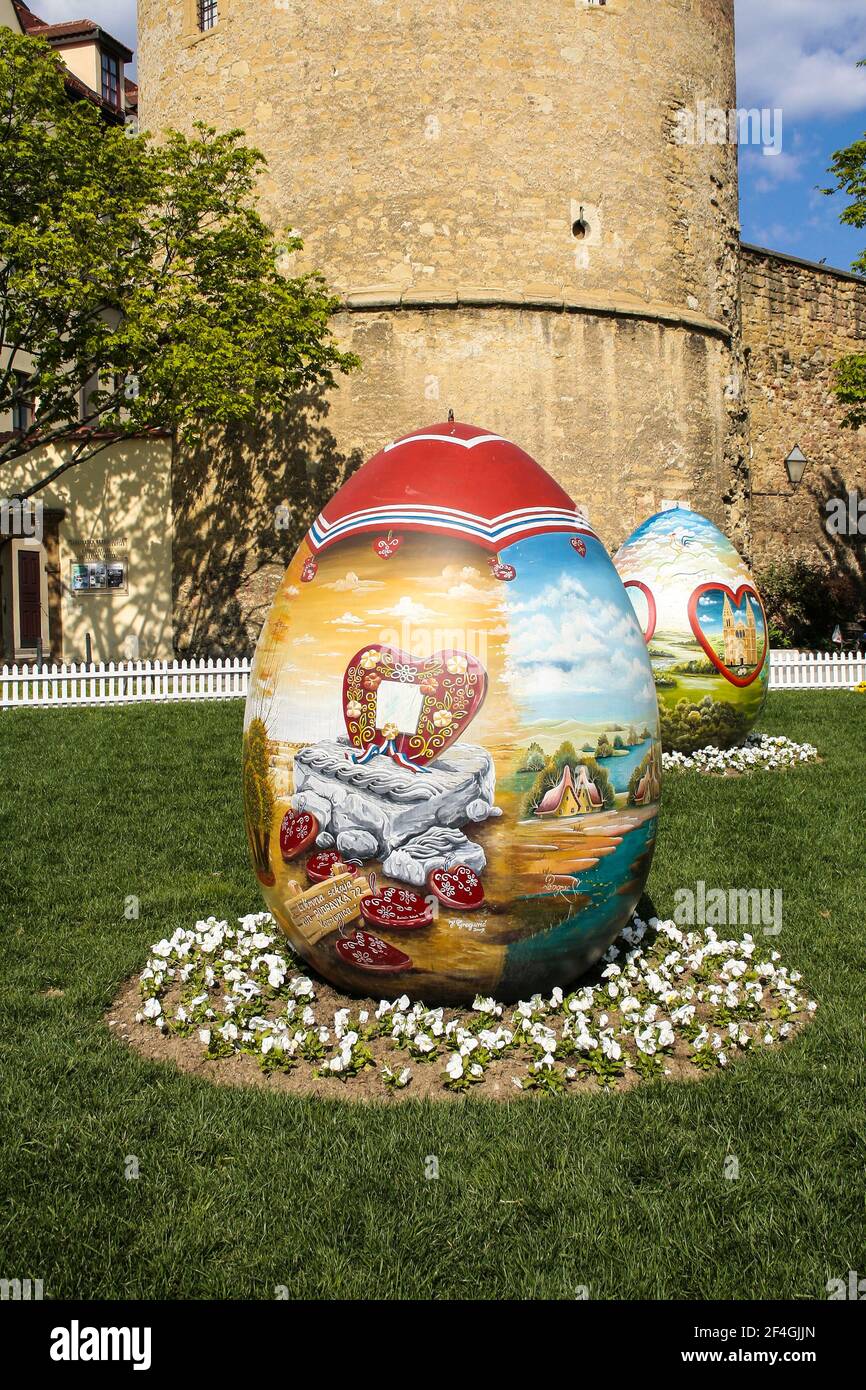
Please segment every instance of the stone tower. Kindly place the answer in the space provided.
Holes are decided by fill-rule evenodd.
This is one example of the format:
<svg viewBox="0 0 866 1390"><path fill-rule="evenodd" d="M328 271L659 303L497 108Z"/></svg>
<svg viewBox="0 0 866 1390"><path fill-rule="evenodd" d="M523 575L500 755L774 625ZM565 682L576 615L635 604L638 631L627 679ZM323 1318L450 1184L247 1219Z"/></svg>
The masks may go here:
<svg viewBox="0 0 866 1390"><path fill-rule="evenodd" d="M736 147L702 138L700 110L735 107L733 0L520 0L354 0L219 0L217 24L201 32L195 0L138 0L142 129L240 126L269 159L261 189L263 214L277 229L299 231L306 246L293 269L320 269L345 305L335 324L341 342L359 352L364 368L334 391L326 423L339 454L371 454L390 438L453 412L519 442L583 504L608 544L617 543L666 498L685 499L745 542L747 476L740 315ZM683 142L681 111L697 115L695 140Z"/></svg>

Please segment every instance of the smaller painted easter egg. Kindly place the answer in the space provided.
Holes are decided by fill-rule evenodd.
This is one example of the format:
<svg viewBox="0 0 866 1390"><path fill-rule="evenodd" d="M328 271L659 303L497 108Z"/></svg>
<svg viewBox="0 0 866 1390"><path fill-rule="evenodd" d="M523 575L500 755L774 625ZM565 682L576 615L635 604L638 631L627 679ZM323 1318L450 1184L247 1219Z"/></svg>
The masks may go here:
<svg viewBox="0 0 866 1390"><path fill-rule="evenodd" d="M770 657L767 617L751 574L732 543L712 521L683 507L663 511L642 524L622 546L614 560L648 645L658 699L663 747L685 753L709 746L725 748L742 741L760 716L769 683Z"/></svg>

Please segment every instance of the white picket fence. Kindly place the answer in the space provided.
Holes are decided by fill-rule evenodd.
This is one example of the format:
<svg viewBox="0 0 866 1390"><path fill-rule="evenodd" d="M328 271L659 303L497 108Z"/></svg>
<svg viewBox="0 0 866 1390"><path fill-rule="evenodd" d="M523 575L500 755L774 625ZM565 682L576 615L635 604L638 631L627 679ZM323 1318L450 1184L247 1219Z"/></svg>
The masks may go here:
<svg viewBox="0 0 866 1390"><path fill-rule="evenodd" d="M189 701L238 698L247 696L251 661L245 657L225 660L129 662L56 665L4 666L0 672L0 707L110 705L144 702Z"/></svg>
<svg viewBox="0 0 866 1390"><path fill-rule="evenodd" d="M771 656L770 689L851 688L866 679L866 654L860 653L795 651L791 650L772 650Z"/></svg>
<svg viewBox="0 0 866 1390"><path fill-rule="evenodd" d="M110 705L143 702L186 701L241 698L247 695L251 662L248 658L218 660L108 663L5 666L0 671L0 707ZM774 650L771 654L770 688L777 689L850 688L866 679L866 653L823 653Z"/></svg>

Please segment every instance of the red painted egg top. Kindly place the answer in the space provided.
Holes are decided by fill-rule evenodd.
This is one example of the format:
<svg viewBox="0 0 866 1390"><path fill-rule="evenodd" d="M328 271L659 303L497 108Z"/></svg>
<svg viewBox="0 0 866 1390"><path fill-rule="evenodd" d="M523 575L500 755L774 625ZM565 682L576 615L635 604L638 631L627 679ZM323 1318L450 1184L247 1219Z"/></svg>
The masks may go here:
<svg viewBox="0 0 866 1390"><path fill-rule="evenodd" d="M350 477L316 519L307 537L311 549L316 552L347 536L364 532L433 531L466 536L493 553L530 535L571 529L591 536L594 532L566 492L521 448L486 429L462 423L448 422L418 430L386 446Z"/></svg>

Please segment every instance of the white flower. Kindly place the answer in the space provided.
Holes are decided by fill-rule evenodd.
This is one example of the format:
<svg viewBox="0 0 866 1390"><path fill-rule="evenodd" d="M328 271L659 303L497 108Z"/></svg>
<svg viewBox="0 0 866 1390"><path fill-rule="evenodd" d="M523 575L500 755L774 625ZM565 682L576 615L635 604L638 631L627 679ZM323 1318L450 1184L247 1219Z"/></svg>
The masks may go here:
<svg viewBox="0 0 866 1390"><path fill-rule="evenodd" d="M464 1064L463 1057L458 1053L451 1054L446 1065L446 1071L449 1077L453 1080L458 1080L463 1077L464 1069Z"/></svg>
<svg viewBox="0 0 866 1390"><path fill-rule="evenodd" d="M665 1048L673 1046L675 1041L675 1034L671 1022L664 1020L657 1024L659 1046Z"/></svg>
<svg viewBox="0 0 866 1390"><path fill-rule="evenodd" d="M162 1007L160 1002L157 998L153 997L146 1001L142 1010L144 1017L151 1019L157 1019L162 1013Z"/></svg>

